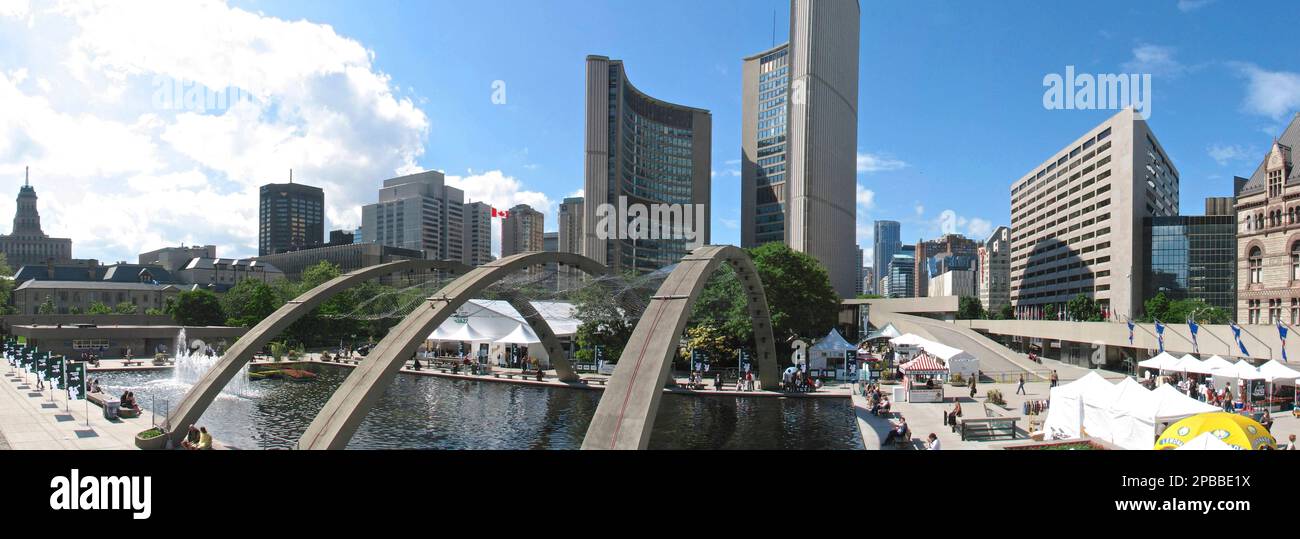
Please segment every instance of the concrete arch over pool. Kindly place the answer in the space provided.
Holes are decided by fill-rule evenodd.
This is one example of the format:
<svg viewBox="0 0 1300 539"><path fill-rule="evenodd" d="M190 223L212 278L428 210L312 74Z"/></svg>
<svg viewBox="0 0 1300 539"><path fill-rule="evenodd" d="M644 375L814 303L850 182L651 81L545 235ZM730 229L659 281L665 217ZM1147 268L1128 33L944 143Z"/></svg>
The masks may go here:
<svg viewBox="0 0 1300 539"><path fill-rule="evenodd" d="M242 367L250 361L255 353L292 324L335 295L371 279L395 273L431 270L440 270L459 275L467 274L473 268L456 261L416 260L404 260L359 269L327 281L287 303L251 329L224 353L221 359L188 391L168 418L169 436L177 443L183 438L189 425L196 423L214 399ZM560 379L566 381L576 381L577 377L564 355L560 343L548 324L525 298L516 296L509 298L509 302L526 320L542 342Z"/></svg>
<svg viewBox="0 0 1300 539"><path fill-rule="evenodd" d="M704 246L684 258L659 288L634 330L607 385L582 444L583 449L646 449L680 336L691 316L691 308L710 277L724 261L731 265L743 287L753 326L760 381L766 390L779 386L779 374L769 312L762 283L750 257L744 250L733 246Z"/></svg>
<svg viewBox="0 0 1300 539"><path fill-rule="evenodd" d="M602 264L578 254L559 252L528 252L500 259L473 269L438 291L389 331L358 367L353 370L327 402L301 437L299 447L306 449L343 449L380 395L427 336L467 301L491 285L524 268L552 263L574 267L590 275L604 275L609 270ZM555 351L560 349L549 327L533 326L539 337L545 340L543 332L555 343ZM548 343L547 350L556 365L555 357L563 359L563 352L554 352ZM520 310L527 320L541 320L541 316L531 316Z"/></svg>

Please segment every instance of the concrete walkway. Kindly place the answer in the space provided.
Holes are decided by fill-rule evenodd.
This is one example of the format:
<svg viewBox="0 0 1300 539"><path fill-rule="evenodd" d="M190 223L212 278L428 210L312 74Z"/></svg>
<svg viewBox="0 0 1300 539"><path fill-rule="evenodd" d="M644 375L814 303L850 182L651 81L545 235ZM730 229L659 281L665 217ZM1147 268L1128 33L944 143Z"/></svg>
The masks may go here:
<svg viewBox="0 0 1300 539"><path fill-rule="evenodd" d="M35 375L23 375L21 370L9 368L6 364L0 368L0 412L0 438L9 449L57 450L62 449L135 449L134 436L152 425L150 412L143 411L139 417L112 421L104 419L100 407L82 400L68 401L64 390L36 391Z"/></svg>

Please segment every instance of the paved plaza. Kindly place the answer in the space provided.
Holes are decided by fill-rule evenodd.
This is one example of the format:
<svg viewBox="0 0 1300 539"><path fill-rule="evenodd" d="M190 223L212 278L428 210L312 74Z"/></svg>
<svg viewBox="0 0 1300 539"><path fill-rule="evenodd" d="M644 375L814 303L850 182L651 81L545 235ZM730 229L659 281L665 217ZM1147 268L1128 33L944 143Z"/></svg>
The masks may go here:
<svg viewBox="0 0 1300 539"><path fill-rule="evenodd" d="M34 375L23 376L20 370L11 370L6 366L0 369L0 449L25 449L48 450L77 449L135 449L134 435L152 426L153 415L144 410L138 418L104 419L101 408L82 400L69 402L63 390L37 390Z"/></svg>

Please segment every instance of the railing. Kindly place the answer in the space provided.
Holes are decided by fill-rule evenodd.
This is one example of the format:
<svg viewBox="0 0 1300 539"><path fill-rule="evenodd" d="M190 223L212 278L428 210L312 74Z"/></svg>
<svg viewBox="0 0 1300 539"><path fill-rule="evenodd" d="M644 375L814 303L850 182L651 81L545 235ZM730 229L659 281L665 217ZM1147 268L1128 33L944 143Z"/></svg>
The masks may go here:
<svg viewBox="0 0 1300 539"><path fill-rule="evenodd" d="M1052 372L1052 369L1032 369L1027 371L981 371L981 382L985 382L990 379L995 383L1010 383L1019 382L1019 375L1026 375L1026 381L1033 381L1039 377L1044 380L1049 378Z"/></svg>

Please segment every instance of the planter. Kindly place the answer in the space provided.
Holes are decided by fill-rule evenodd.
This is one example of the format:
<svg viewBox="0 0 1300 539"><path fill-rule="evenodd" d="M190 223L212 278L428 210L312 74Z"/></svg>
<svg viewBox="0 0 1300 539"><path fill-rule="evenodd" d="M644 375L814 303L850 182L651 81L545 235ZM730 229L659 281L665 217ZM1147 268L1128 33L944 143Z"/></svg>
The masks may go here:
<svg viewBox="0 0 1300 539"><path fill-rule="evenodd" d="M164 433L160 432L160 429L154 428L137 434L135 437L135 445L139 448L145 450L161 450L166 448L168 440L168 436ZM159 430L159 434L148 438L142 437L146 433L152 433Z"/></svg>

